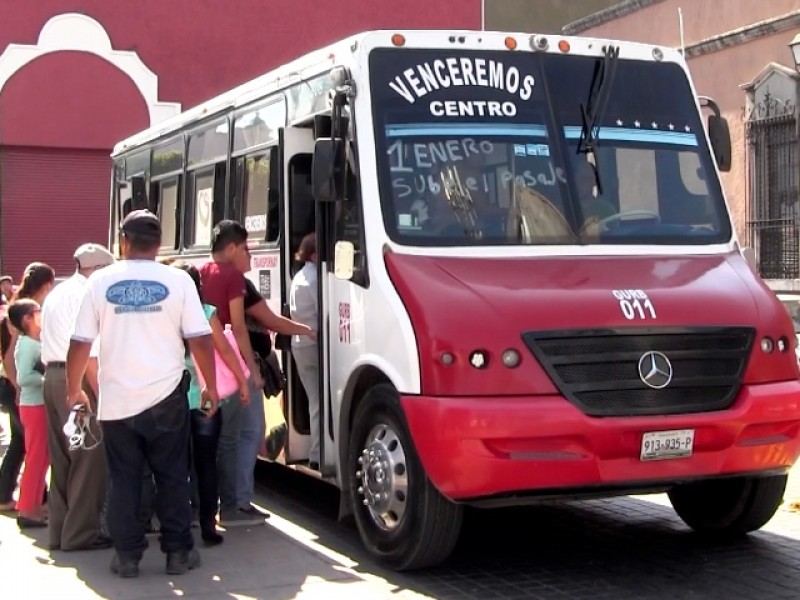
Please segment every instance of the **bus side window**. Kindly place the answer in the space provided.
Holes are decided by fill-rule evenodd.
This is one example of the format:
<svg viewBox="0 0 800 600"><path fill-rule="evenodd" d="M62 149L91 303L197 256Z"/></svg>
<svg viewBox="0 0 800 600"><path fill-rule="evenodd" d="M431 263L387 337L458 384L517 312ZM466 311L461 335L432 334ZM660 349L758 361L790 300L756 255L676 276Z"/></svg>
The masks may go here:
<svg viewBox="0 0 800 600"><path fill-rule="evenodd" d="M123 217L133 210L145 209L148 208L148 198L146 190L146 182L144 176L140 175L131 177L129 194L129 203L127 207L123 202L123 208L122 215Z"/></svg>
<svg viewBox="0 0 800 600"><path fill-rule="evenodd" d="M272 157L277 154L272 148L258 153L237 158L235 167L236 181L234 188L236 196L235 213L248 232L248 238L254 241L272 243L277 241L279 229L279 202L275 168L275 162Z"/></svg>
<svg viewBox="0 0 800 600"><path fill-rule="evenodd" d="M178 228L179 208L180 176L173 176L151 184L151 211L158 215L162 229L162 250L175 250L178 246L179 226Z"/></svg>
<svg viewBox="0 0 800 600"><path fill-rule="evenodd" d="M184 247L210 248L212 228L215 224L224 218L225 199L227 184L226 163L222 161L210 166L202 167L189 172L187 176L186 207L184 218Z"/></svg>

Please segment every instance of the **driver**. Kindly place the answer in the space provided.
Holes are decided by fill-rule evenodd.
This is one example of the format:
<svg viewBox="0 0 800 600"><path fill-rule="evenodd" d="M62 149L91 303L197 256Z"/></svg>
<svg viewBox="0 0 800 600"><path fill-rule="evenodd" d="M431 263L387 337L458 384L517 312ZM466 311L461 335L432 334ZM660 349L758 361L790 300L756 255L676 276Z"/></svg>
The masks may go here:
<svg viewBox="0 0 800 600"><path fill-rule="evenodd" d="M424 229L428 229L430 225L430 219L428 203L425 199L419 198L414 200L409 209L409 211L414 218L414 225Z"/></svg>
<svg viewBox="0 0 800 600"><path fill-rule="evenodd" d="M579 159L574 163L575 181L581 209L581 213L584 219L581 228L581 233L586 232L588 228L618 213L617 209L608 201L598 195L597 182L593 165L587 160Z"/></svg>

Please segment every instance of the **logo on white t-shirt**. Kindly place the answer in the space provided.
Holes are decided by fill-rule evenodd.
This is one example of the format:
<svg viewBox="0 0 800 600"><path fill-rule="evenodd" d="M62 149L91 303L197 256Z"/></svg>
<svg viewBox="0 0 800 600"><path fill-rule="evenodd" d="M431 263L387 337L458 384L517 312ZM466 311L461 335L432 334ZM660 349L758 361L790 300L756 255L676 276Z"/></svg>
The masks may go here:
<svg viewBox="0 0 800 600"><path fill-rule="evenodd" d="M160 282L143 280L124 280L111 285L106 292L106 300L115 306L114 310L115 314L149 312L159 312L163 308L157 304L169 297L169 289Z"/></svg>

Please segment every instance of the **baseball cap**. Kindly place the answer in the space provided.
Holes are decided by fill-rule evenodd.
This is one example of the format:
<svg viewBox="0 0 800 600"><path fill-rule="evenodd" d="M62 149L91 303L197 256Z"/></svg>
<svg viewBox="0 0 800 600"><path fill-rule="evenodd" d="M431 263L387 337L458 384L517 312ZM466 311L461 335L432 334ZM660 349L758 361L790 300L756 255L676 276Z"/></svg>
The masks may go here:
<svg viewBox="0 0 800 600"><path fill-rule="evenodd" d="M157 216L148 210L144 209L139 209L131 212L122 220L121 232L127 234L157 237L161 237L161 226Z"/></svg>
<svg viewBox="0 0 800 600"><path fill-rule="evenodd" d="M93 243L88 243L82 245L75 250L74 257L82 269L104 267L116 262L113 256L107 249L101 245Z"/></svg>

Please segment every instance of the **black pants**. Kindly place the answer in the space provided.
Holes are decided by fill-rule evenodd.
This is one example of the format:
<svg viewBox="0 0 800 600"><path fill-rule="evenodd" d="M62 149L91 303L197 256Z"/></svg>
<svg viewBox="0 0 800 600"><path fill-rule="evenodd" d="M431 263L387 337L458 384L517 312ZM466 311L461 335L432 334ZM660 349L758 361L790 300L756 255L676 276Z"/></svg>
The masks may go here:
<svg viewBox="0 0 800 600"><path fill-rule="evenodd" d="M216 460L222 421L221 411L217 411L211 418L206 417L200 410L190 410L193 466L199 505L199 522L203 530L214 529L216 515L218 507L218 482Z"/></svg>
<svg viewBox="0 0 800 600"><path fill-rule="evenodd" d="M191 517L189 476L189 438L190 432L188 403L185 384L181 383L175 391L155 406L135 416L120 420L102 422L110 485L107 521L109 532L119 557L140 560L147 545L141 511L143 474L146 464L151 469L155 480L155 506L161 529L161 548L163 552L190 550L194 545L191 529Z"/></svg>
<svg viewBox="0 0 800 600"><path fill-rule="evenodd" d="M25 457L24 435L18 408L15 401L16 392L11 383L4 378L0 378L0 404L4 412L8 412L10 424L10 442L0 468L0 503L4 504L12 501L18 478Z"/></svg>

